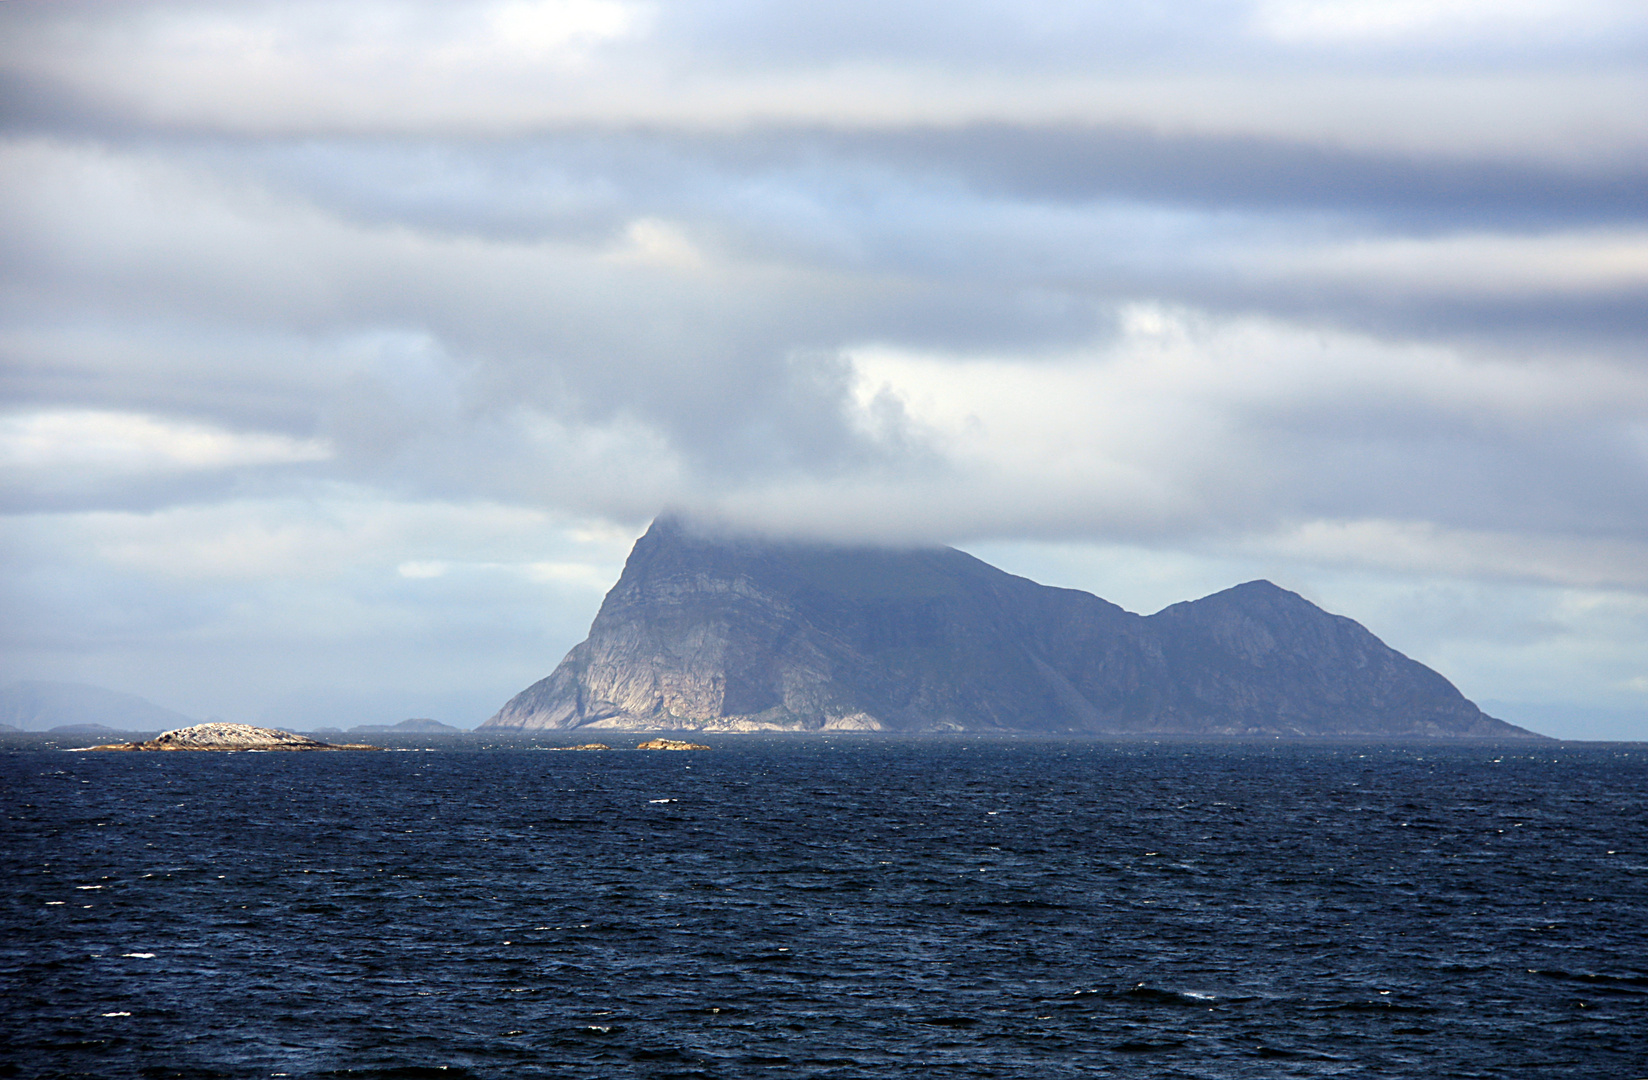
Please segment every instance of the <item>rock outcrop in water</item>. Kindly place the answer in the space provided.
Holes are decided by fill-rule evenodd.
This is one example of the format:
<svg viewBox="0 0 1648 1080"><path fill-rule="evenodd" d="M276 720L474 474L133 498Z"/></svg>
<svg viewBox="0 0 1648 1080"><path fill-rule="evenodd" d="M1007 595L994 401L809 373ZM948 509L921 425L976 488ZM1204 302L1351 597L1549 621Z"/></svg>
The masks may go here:
<svg viewBox="0 0 1648 1080"><path fill-rule="evenodd" d="M240 724L213 722L165 732L148 741L106 745L88 748L94 750L146 751L228 751L251 750L276 751L375 750L379 748L360 744L330 744L283 730Z"/></svg>
<svg viewBox="0 0 1648 1080"><path fill-rule="evenodd" d="M545 679L520 693L481 727L493 729L618 728L622 729L979 731L1415 737L1538 737L1485 715L1438 673L1386 646L1365 628L1266 581L1255 581L1145 617L1080 591L1041 586L955 550L846 547L700 535L671 519L659 519L637 543L585 640Z"/></svg>

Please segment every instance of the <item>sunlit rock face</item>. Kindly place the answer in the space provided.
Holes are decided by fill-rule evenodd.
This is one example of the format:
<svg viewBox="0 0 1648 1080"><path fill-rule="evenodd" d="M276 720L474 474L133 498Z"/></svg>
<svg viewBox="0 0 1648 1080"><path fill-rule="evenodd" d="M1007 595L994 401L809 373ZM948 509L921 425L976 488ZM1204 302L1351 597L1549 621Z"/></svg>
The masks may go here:
<svg viewBox="0 0 1648 1080"><path fill-rule="evenodd" d="M1528 732L1484 715L1441 675L1387 647L1363 627L1262 580L1144 617L1080 591L1052 588L1005 573L957 550L846 547L702 535L671 519L659 519L638 542L585 640L546 678L513 698L482 727L743 730L837 730L1532 737Z"/></svg>

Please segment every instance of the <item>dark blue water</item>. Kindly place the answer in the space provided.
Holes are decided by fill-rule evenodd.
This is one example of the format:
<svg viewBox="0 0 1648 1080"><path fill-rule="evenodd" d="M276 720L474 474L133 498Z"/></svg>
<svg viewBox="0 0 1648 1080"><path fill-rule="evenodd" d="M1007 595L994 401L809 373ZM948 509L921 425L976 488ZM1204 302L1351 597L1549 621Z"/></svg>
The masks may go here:
<svg viewBox="0 0 1648 1080"><path fill-rule="evenodd" d="M0 760L3 807L0 1074L21 1076L174 1077L1599 1077L1648 1077L1648 748L1640 746L1434 746L727 738L705 753L481 751L371 754L13 754Z"/></svg>

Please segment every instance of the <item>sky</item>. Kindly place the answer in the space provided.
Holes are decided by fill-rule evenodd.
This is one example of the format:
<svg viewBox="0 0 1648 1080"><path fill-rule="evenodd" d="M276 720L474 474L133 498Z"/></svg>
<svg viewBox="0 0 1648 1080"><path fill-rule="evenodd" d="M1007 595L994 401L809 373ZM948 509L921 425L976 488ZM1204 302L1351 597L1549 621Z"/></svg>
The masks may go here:
<svg viewBox="0 0 1648 1080"><path fill-rule="evenodd" d="M7 0L0 11L0 680L70 679L130 692L193 716L304 727L431 718L473 727L576 644L650 518L674 510L753 531L847 542L955 545L1011 571L1148 612L1261 576L1364 624L1394 647L1438 669L1490 713L1562 738L1648 739L1648 9L1637 0L1189 0L1175 3L680 0L364 0L336 3Z"/></svg>

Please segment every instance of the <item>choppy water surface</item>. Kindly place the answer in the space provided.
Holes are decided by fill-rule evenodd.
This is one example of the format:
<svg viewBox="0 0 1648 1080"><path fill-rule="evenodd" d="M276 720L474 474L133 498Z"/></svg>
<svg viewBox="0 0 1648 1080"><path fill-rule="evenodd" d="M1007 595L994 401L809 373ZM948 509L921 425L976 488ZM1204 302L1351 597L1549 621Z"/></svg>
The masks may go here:
<svg viewBox="0 0 1648 1080"><path fill-rule="evenodd" d="M1436 746L727 738L705 753L482 751L366 754L13 754L1 760L0 1073L22 1076L701 1077L1648 1077L1648 748L1640 746Z"/></svg>

